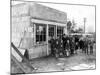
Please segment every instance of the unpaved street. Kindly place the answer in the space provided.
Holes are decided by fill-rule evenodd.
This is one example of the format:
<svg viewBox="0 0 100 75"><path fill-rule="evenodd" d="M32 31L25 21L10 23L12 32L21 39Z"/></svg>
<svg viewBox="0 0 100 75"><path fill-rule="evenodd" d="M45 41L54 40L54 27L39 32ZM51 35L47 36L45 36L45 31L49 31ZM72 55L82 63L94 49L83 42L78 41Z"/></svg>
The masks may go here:
<svg viewBox="0 0 100 75"><path fill-rule="evenodd" d="M78 51L78 53L68 57L62 58L60 58L56 59L56 58L51 56L39 58L33 59L29 62L31 63L33 67L37 68L37 70L32 72L32 73L47 72L62 71L67 71L80 70L95 69L96 62L95 51L93 55L88 54L90 55L85 54L80 51ZM12 69L13 73L22 73L20 67L19 69L17 65L13 63L12 65ZM27 66L26 69L28 70Z"/></svg>
<svg viewBox="0 0 100 75"><path fill-rule="evenodd" d="M61 58L57 59L53 57L49 57L51 56L42 58L32 60L31 62L34 67L38 68L39 69L35 72L44 72L59 71L63 71L78 70L91 69L95 69L95 62L96 58L95 57L95 53L92 55L88 55L84 54L79 51L78 54L76 54L72 56L64 58Z"/></svg>

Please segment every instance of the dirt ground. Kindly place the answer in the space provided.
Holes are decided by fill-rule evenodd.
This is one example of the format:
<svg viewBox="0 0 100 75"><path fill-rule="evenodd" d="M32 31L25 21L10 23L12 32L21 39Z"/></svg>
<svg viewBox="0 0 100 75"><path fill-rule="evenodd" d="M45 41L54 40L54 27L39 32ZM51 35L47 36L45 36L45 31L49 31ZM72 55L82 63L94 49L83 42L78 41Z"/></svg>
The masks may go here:
<svg viewBox="0 0 100 75"><path fill-rule="evenodd" d="M34 59L33 59L29 62L31 63L33 67L37 68L37 70L32 73L46 72L62 71L68 71L79 70L94 69L95 69L95 64L96 62L95 51L93 55L90 55L89 53L89 55L82 53L79 49L78 53L69 57L67 57L56 59L56 58L51 56L45 57ZM14 67L16 66L13 66L11 67L15 69L11 69L14 71L17 71L15 73L19 72L20 74L21 72L21 70L16 67L16 69ZM16 70L17 68L19 70Z"/></svg>
<svg viewBox="0 0 100 75"><path fill-rule="evenodd" d="M74 70L89 69L94 69L95 67L95 58L96 60L95 55L87 55L80 52L80 53L74 55L69 57L61 58L57 59L53 57L48 57L32 60L31 62L34 67L35 67L39 69L35 72L44 72L59 71L65 71Z"/></svg>

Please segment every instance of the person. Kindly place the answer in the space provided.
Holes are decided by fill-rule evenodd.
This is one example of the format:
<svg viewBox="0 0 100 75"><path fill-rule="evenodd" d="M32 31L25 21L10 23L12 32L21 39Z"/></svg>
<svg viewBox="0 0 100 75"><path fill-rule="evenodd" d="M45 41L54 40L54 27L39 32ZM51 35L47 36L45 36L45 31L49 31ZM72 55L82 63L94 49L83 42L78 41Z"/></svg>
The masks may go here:
<svg viewBox="0 0 100 75"><path fill-rule="evenodd" d="M75 37L75 44L77 42L78 44L79 40L79 39L77 35Z"/></svg>
<svg viewBox="0 0 100 75"><path fill-rule="evenodd" d="M52 56L56 55L54 54L55 42L54 37L52 36L49 42L50 43L51 51L51 56Z"/></svg>
<svg viewBox="0 0 100 75"><path fill-rule="evenodd" d="M64 53L65 56L69 56L70 54L70 43L68 39L67 41Z"/></svg>
<svg viewBox="0 0 100 75"><path fill-rule="evenodd" d="M78 46L78 42L75 42L75 52L77 55Z"/></svg>
<svg viewBox="0 0 100 75"><path fill-rule="evenodd" d="M90 44L90 54L93 54L93 41L91 39Z"/></svg>
<svg viewBox="0 0 100 75"><path fill-rule="evenodd" d="M75 50L75 46L74 37L70 39L70 47L71 55L73 55Z"/></svg>
<svg viewBox="0 0 100 75"><path fill-rule="evenodd" d="M78 36L75 36L75 52L77 55L77 51L79 47L79 40Z"/></svg>
<svg viewBox="0 0 100 75"><path fill-rule="evenodd" d="M61 38L60 37L59 35L56 40L56 57L62 56L63 54L63 42Z"/></svg>
<svg viewBox="0 0 100 75"><path fill-rule="evenodd" d="M79 43L80 49L82 50L82 54L84 51L84 42L82 38L80 38Z"/></svg>
<svg viewBox="0 0 100 75"><path fill-rule="evenodd" d="M59 54L58 50L59 51L58 49L60 48L58 47L59 45L59 38L58 36L55 40L55 57L58 58L59 56L58 52Z"/></svg>
<svg viewBox="0 0 100 75"><path fill-rule="evenodd" d="M87 37L84 41L84 48L85 54L88 54L88 42Z"/></svg>
<svg viewBox="0 0 100 75"><path fill-rule="evenodd" d="M63 45L65 51L65 47L66 45L67 39L65 34L63 34L62 41L63 39Z"/></svg>

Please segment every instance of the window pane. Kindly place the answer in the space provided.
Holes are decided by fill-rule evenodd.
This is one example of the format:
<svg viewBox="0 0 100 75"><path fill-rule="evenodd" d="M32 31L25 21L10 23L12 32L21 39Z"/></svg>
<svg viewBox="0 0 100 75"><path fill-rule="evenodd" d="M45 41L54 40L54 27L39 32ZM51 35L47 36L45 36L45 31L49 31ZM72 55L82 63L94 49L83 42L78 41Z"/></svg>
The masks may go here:
<svg viewBox="0 0 100 75"><path fill-rule="evenodd" d="M49 25L49 34L50 38L51 36L55 36L55 26L53 25Z"/></svg>
<svg viewBox="0 0 100 75"><path fill-rule="evenodd" d="M63 31L63 27L59 27L61 26L57 27L57 36L60 36L62 39Z"/></svg>
<svg viewBox="0 0 100 75"><path fill-rule="evenodd" d="M46 41L46 25L42 24L36 24L36 42L41 42Z"/></svg>
<svg viewBox="0 0 100 75"><path fill-rule="evenodd" d="M36 35L36 42L40 41L39 40L39 35Z"/></svg>

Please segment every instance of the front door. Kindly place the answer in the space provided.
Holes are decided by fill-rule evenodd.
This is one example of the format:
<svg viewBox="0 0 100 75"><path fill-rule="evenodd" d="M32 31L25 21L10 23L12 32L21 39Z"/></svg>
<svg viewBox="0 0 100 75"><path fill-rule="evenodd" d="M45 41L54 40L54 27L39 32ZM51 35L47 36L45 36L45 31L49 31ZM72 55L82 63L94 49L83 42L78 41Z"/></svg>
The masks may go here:
<svg viewBox="0 0 100 75"><path fill-rule="evenodd" d="M51 37L56 38L56 25L48 25L48 42L51 40ZM48 47L49 55L51 52L51 50L50 43L48 43Z"/></svg>

